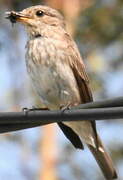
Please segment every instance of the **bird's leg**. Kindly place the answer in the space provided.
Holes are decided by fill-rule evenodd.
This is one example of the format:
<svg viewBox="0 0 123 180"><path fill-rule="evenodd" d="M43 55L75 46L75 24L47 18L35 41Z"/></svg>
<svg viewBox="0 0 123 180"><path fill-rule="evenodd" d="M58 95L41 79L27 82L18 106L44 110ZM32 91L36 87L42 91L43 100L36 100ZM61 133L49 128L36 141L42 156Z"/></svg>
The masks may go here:
<svg viewBox="0 0 123 180"><path fill-rule="evenodd" d="M60 110L63 112L66 110L70 110L72 106L72 105L73 104L69 103L65 105L61 104L60 106Z"/></svg>
<svg viewBox="0 0 123 180"><path fill-rule="evenodd" d="M61 109L64 113L65 110L69 110L73 107L74 107L78 105L78 103L72 103L68 102L66 105L62 104L60 106L60 111Z"/></svg>

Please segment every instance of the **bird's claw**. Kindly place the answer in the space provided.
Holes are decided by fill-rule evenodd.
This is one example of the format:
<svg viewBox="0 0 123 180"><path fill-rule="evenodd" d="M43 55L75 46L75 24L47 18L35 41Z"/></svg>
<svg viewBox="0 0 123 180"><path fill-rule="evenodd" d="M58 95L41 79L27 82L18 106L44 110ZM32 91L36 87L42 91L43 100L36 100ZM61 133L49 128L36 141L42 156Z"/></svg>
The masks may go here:
<svg viewBox="0 0 123 180"><path fill-rule="evenodd" d="M46 108L37 108L33 106L31 107L33 108L25 108L27 107L22 108L22 110L26 116L28 113L28 112L33 111L39 111L44 110L48 110L48 108L44 107Z"/></svg>
<svg viewBox="0 0 123 180"><path fill-rule="evenodd" d="M63 112L65 112L65 110L70 110L71 106L71 104L69 103L66 105L62 105L60 106L60 110Z"/></svg>
<svg viewBox="0 0 123 180"><path fill-rule="evenodd" d="M23 108L22 109L23 113L24 111L24 115L27 115L30 110L31 109L29 109L25 107Z"/></svg>

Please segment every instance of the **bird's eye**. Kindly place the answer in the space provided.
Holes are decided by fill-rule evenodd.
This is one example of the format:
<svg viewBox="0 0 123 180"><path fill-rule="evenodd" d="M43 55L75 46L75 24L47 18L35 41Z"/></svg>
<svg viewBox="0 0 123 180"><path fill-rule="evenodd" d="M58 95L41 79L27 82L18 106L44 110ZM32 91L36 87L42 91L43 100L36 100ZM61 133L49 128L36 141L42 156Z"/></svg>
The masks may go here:
<svg viewBox="0 0 123 180"><path fill-rule="evenodd" d="M44 12L40 10L39 9L36 13L37 16L42 17L44 14Z"/></svg>

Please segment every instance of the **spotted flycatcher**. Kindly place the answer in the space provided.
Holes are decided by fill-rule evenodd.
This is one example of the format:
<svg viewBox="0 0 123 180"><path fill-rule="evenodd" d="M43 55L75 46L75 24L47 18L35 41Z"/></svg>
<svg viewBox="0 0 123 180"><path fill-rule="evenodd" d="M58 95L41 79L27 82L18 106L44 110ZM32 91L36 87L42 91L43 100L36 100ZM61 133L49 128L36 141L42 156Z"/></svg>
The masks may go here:
<svg viewBox="0 0 123 180"><path fill-rule="evenodd" d="M88 102L93 101L91 91L89 85L89 81L87 73L86 75L85 67L77 47L75 43L71 37L67 32L65 26L65 22L63 16L56 10L46 6L37 5L39 6L33 6L23 10L24 11L18 12L12 11L8 13L8 17L12 23L19 22L24 25L28 34L28 41L26 47L26 62L27 70L31 80L33 86L39 98L44 104L48 109L52 110L59 109L64 106L65 107L69 105L73 106ZM81 140L87 145L94 156L102 171L106 179L106 180L118 178L113 165L112 160L105 150L105 149L97 133L96 129L96 125L94 121L75 121L73 122L63 122L58 124L66 136L76 148L84 149Z"/></svg>

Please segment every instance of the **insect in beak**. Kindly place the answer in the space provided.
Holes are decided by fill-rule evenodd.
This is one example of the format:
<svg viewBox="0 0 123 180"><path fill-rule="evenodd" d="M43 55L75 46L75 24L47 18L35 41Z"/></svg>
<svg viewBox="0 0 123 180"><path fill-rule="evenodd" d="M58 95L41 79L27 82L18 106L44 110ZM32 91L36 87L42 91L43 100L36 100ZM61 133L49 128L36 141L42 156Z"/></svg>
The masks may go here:
<svg viewBox="0 0 123 180"><path fill-rule="evenodd" d="M31 19L31 17L18 12L12 11L8 12L6 12L6 17L4 18L11 20L9 21L13 24L17 22L19 22L26 23L28 19Z"/></svg>

